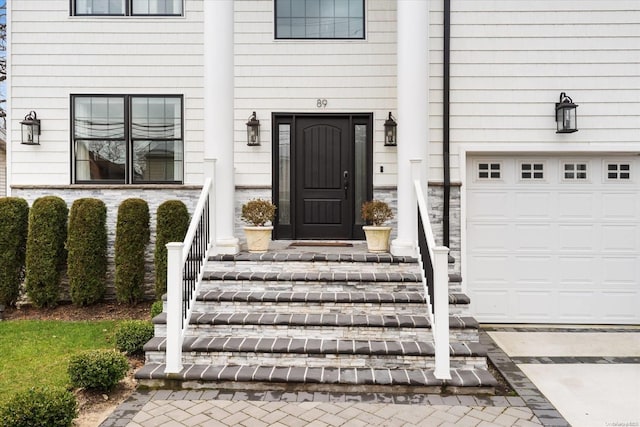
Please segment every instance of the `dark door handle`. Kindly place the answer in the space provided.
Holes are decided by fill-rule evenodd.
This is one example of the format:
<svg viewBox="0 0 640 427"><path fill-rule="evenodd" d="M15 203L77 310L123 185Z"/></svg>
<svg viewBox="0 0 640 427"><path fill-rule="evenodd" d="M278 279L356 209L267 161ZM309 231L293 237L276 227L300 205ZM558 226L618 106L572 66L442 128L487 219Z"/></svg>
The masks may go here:
<svg viewBox="0 0 640 427"><path fill-rule="evenodd" d="M348 171L344 171L343 174L343 184L345 195L345 199L349 198L348 197L349 179L349 173Z"/></svg>

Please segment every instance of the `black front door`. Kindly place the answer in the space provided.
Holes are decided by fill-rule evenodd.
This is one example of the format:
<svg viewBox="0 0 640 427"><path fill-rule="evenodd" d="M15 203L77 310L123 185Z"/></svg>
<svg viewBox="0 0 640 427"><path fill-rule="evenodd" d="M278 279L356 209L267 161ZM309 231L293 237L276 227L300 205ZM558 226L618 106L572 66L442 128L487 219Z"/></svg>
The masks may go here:
<svg viewBox="0 0 640 427"><path fill-rule="evenodd" d="M362 238L361 223L359 219L359 205L372 194L370 115L313 115L275 116L274 122L274 199L278 205L278 216L275 233L276 238L311 239L347 239Z"/></svg>
<svg viewBox="0 0 640 427"><path fill-rule="evenodd" d="M295 146L295 221L296 237L302 239L329 238L341 239L350 237L351 225L351 215L353 202L350 188L350 180L353 175L349 139L349 118L306 118L296 119Z"/></svg>

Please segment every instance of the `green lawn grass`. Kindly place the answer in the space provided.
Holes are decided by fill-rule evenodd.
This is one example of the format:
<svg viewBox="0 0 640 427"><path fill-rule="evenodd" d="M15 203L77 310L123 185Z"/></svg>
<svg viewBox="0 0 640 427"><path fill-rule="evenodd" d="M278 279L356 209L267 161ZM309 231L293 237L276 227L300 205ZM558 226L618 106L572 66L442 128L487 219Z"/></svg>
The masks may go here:
<svg viewBox="0 0 640 427"><path fill-rule="evenodd" d="M106 348L114 348L113 331L118 321L104 321L78 322L56 321L18 320L0 322L0 402L4 401L15 392L22 391L34 386L58 386L67 387L69 383L67 368L69 357L84 350Z"/></svg>

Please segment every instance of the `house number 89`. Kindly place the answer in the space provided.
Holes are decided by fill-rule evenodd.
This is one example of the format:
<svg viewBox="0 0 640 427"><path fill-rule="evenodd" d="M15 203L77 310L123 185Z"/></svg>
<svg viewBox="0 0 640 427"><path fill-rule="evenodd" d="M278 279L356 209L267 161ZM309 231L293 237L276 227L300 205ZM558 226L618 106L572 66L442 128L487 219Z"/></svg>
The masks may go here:
<svg viewBox="0 0 640 427"><path fill-rule="evenodd" d="M317 99L317 108L326 108L328 103L327 99Z"/></svg>

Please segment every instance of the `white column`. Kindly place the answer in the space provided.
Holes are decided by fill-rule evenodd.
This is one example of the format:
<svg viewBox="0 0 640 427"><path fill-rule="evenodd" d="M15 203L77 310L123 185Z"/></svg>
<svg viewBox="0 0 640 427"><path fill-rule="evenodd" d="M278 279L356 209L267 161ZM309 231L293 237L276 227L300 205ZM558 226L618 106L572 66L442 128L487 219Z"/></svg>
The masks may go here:
<svg viewBox="0 0 640 427"><path fill-rule="evenodd" d="M427 167L427 147L429 142L428 107L428 83L429 79L428 46L429 2L422 0L397 0L397 100L398 110L397 114L398 130L397 138L398 202L397 212L398 230L397 238L391 243L391 252L395 255L416 256L417 228L417 210L412 179L412 161L422 160L423 169ZM427 177L426 173L422 172L420 176Z"/></svg>
<svg viewBox="0 0 640 427"><path fill-rule="evenodd" d="M234 236L235 202L234 161L234 27L234 9L232 0L203 1L204 13L204 131L205 159L215 159L215 219L216 253L233 254L239 251L239 240Z"/></svg>

